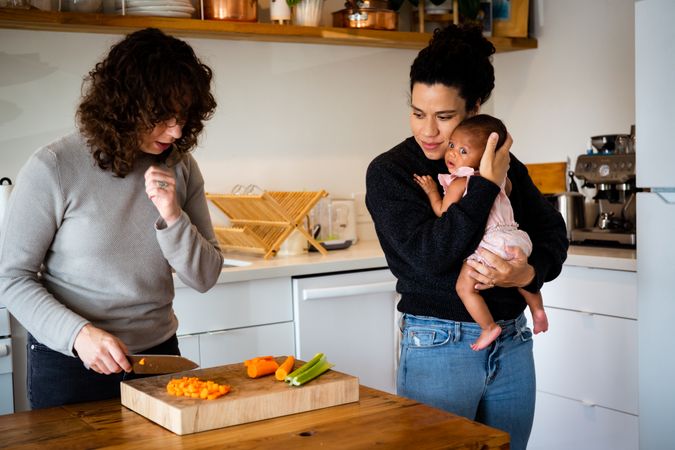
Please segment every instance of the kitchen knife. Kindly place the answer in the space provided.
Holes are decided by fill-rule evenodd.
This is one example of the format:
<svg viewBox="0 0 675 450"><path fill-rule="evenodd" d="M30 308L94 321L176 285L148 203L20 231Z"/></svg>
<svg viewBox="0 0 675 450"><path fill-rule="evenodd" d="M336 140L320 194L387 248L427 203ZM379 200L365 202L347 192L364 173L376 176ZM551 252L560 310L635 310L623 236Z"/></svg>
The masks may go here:
<svg viewBox="0 0 675 450"><path fill-rule="evenodd" d="M137 374L164 374L184 371L194 369L199 365L184 357L172 355L150 355L136 354L127 356L132 365L133 371Z"/></svg>

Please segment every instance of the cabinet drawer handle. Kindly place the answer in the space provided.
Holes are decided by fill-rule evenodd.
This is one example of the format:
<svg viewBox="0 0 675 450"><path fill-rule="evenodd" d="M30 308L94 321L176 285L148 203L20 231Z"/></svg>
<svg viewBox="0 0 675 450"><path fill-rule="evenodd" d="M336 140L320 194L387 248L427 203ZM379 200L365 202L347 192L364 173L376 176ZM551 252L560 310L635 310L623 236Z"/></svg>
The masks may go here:
<svg viewBox="0 0 675 450"><path fill-rule="evenodd" d="M392 281L364 284L363 284L325 288L307 289L302 290L302 300L310 300L337 297L356 296L370 294L395 292L396 281Z"/></svg>
<svg viewBox="0 0 675 450"><path fill-rule="evenodd" d="M210 331L205 334L209 336L214 336L228 334L229 330L220 330L216 331Z"/></svg>
<svg viewBox="0 0 675 450"><path fill-rule="evenodd" d="M5 344L0 344L0 357L2 357L6 356L10 354L10 346Z"/></svg>

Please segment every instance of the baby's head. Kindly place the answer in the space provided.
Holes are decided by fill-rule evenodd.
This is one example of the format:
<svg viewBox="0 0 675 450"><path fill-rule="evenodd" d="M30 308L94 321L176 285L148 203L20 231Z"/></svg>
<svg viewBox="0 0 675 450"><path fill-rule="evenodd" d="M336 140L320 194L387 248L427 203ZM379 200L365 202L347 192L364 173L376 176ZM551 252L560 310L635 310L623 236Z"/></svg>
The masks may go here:
<svg viewBox="0 0 675 450"><path fill-rule="evenodd" d="M465 119L457 126L450 137L448 149L445 154L445 162L451 174L459 167L465 166L478 169L483 154L489 137L492 132L498 133L499 137L496 149L498 149L504 144L507 134L506 128L502 121L492 116L484 114L479 114Z"/></svg>

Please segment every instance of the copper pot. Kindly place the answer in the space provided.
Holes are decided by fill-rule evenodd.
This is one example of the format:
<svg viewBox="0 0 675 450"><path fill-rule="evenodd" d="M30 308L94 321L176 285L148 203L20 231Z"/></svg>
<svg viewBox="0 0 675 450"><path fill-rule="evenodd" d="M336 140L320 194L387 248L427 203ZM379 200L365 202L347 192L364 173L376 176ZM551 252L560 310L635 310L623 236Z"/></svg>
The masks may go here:
<svg viewBox="0 0 675 450"><path fill-rule="evenodd" d="M213 19L229 21L257 22L257 0L204 0L204 13L205 19Z"/></svg>
<svg viewBox="0 0 675 450"><path fill-rule="evenodd" d="M358 9L345 9L331 13L333 14L333 27L359 28L387 30L397 30L398 26L398 13L392 10L385 9L363 8Z"/></svg>

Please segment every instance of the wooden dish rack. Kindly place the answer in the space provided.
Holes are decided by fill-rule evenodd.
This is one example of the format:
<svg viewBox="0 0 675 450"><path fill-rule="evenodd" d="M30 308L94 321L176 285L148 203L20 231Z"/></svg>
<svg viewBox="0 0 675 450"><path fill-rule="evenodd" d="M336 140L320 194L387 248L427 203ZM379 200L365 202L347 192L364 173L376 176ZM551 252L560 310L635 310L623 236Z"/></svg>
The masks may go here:
<svg viewBox="0 0 675 450"><path fill-rule="evenodd" d="M321 198L328 195L324 190L316 192L282 192L264 191L260 194L206 194L207 198L219 209L227 215L231 222L232 227L213 227L221 249L245 251L261 254L267 259L276 255L284 241L296 230L303 234L309 243L325 256L327 253L326 249L315 240L305 224L305 220L311 210Z"/></svg>

